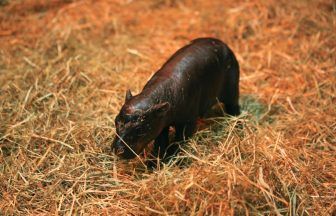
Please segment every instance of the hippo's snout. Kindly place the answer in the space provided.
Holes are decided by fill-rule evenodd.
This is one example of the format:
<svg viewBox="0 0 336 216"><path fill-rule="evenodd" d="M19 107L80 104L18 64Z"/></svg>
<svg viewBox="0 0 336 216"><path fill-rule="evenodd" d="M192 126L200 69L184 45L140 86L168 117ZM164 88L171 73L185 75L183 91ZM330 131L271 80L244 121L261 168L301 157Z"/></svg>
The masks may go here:
<svg viewBox="0 0 336 216"><path fill-rule="evenodd" d="M131 150L129 146L126 146L126 145L120 138L116 137L113 142L112 147L112 151L119 157L126 159L131 159L135 157L136 156L132 150Z"/></svg>
<svg viewBox="0 0 336 216"><path fill-rule="evenodd" d="M121 138L120 140L117 136L113 141L112 147L112 151L117 155L119 156L123 154L125 151L126 146L122 143Z"/></svg>
<svg viewBox="0 0 336 216"><path fill-rule="evenodd" d="M116 146L115 148L114 146L114 151L116 155L122 155L124 152L125 151L123 146Z"/></svg>

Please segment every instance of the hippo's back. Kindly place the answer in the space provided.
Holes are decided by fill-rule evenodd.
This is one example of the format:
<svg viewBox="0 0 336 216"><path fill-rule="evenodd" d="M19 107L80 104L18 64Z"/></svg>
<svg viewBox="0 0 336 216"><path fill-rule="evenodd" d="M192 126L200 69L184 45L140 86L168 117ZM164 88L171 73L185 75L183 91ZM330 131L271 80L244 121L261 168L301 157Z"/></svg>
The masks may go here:
<svg viewBox="0 0 336 216"><path fill-rule="evenodd" d="M167 78L173 79L174 84L173 86L175 94L173 104L176 104L178 116L182 121L182 117L191 118L201 116L214 104L221 93L225 77L226 62L225 59L231 51L229 49L223 42L217 39L209 38L198 38L179 50L172 56L168 60L157 73L156 76L161 77L163 80Z"/></svg>
<svg viewBox="0 0 336 216"><path fill-rule="evenodd" d="M196 79L203 75L207 72L207 69L215 69L222 66L223 62L223 58L228 54L229 50L227 46L221 41L217 39L211 38L199 38L194 40L189 44L183 47L170 57L167 61L158 72L158 75L162 74L169 75L177 76L179 77L184 76L188 76L192 75Z"/></svg>
<svg viewBox="0 0 336 216"><path fill-rule="evenodd" d="M212 38L199 38L194 40L189 44L183 47L173 54L145 85L144 91L149 92L160 101L167 101L172 105L175 121L185 121L189 119L193 119L203 115L216 101L219 98L225 84L225 79L230 78L228 67L235 58L231 50L220 40Z"/></svg>

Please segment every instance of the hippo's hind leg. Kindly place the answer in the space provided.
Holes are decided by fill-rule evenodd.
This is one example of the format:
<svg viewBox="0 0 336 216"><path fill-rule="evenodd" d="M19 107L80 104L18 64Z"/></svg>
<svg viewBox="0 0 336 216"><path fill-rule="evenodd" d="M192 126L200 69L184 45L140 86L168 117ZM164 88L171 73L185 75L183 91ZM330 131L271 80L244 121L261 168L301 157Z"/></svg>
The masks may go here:
<svg viewBox="0 0 336 216"><path fill-rule="evenodd" d="M230 56L230 60L225 72L225 74L223 86L221 93L218 99L222 102L224 103L226 113L233 116L236 116L240 114L239 97L239 65L236 59L232 53Z"/></svg>

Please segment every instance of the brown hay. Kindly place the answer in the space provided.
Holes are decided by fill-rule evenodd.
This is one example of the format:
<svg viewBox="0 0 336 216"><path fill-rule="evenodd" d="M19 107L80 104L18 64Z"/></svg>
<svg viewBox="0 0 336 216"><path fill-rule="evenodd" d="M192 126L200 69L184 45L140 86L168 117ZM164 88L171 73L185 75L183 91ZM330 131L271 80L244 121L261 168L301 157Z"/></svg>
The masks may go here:
<svg viewBox="0 0 336 216"><path fill-rule="evenodd" d="M29 0L25 1L11 1L5 6L0 6L0 207L0 214L98 214L109 215L265 215L330 215L336 211L336 122L336 54L336 2L331 0L309 1L219 1L164 0L136 1L119 0L93 1L76 1L60 0L50 1ZM150 75L178 48L192 39L200 36L214 36L225 40L235 52L241 65L241 97L244 113L238 118L218 118L207 120L213 123L199 131L189 143L183 146L179 159L152 173L144 171L141 161L123 161L110 154L109 148L114 135L114 118L123 102L124 91L129 88L138 93ZM237 121L241 121L244 126L243 131L236 128ZM182 159L183 167L176 166Z"/></svg>

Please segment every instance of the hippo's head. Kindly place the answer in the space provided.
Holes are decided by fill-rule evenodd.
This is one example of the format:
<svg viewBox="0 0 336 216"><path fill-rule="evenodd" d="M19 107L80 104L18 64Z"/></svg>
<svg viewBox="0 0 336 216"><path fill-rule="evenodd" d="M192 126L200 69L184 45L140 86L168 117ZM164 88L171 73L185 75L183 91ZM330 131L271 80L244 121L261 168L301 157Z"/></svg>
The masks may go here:
<svg viewBox="0 0 336 216"><path fill-rule="evenodd" d="M131 159L140 154L148 144L158 136L164 126L164 117L168 110L170 105L166 102L160 103L150 106L142 104L140 103L147 103L142 100L137 100L136 97L138 96L133 97L129 89L126 94L125 104L122 107L120 113L116 116L115 120L116 132L116 136L114 140L112 145L112 149L114 153L121 157L125 159Z"/></svg>

